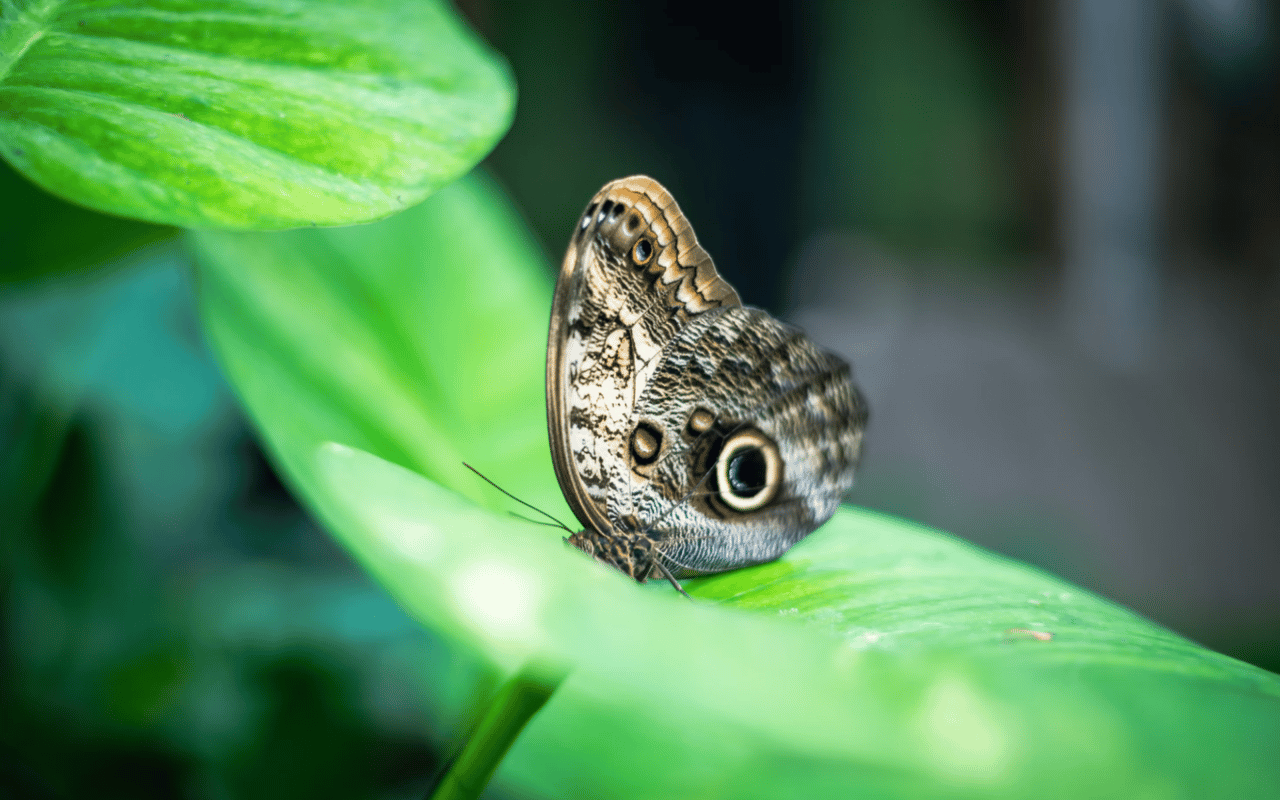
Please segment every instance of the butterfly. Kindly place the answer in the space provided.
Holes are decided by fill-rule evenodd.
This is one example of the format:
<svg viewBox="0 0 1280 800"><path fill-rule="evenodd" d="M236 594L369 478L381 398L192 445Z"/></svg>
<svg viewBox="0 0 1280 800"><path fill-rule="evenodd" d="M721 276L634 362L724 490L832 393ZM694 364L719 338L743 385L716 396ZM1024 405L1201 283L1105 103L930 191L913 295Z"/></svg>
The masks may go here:
<svg viewBox="0 0 1280 800"><path fill-rule="evenodd" d="M847 363L761 309L743 306L736 291L721 277L670 193L651 177L635 176L609 182L593 197L575 227L557 280L550 321L546 374L547 416L554 468L560 487L582 528L565 541L641 582L663 576L683 592L677 578L718 572L774 560L831 517L854 480L868 411Z"/></svg>

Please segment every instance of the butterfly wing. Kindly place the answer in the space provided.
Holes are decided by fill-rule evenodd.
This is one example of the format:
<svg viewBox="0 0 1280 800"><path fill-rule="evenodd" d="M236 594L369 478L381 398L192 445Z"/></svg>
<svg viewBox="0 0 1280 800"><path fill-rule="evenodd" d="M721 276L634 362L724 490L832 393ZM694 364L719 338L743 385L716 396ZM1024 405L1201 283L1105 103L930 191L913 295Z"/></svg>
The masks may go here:
<svg viewBox="0 0 1280 800"><path fill-rule="evenodd" d="M819 348L800 331L755 308L738 307L718 310L688 324L664 350L656 370L632 413L633 425L661 433L660 452L651 460L632 447L631 464L635 479L618 505L630 505L642 529L648 528L669 571L677 575L710 573L773 560L832 516L854 479L868 408L851 381L848 363Z"/></svg>
<svg viewBox="0 0 1280 800"><path fill-rule="evenodd" d="M853 480L867 409L850 379L848 364L761 310L743 307L735 291L720 277L669 192L648 177L632 177L609 183L592 199L578 225L563 262L553 304L547 366L548 423L556 474L565 496L596 547L642 548L643 554L622 553L602 559L640 577L655 556L675 575L713 572L771 560L830 517Z"/></svg>
<svg viewBox="0 0 1280 800"><path fill-rule="evenodd" d="M607 533L616 527L609 514L610 496L625 495L632 480L628 455L632 411L658 364L660 352L691 319L715 309L741 305L737 294L718 274L671 195L659 183L641 175L610 182L595 195L578 224L563 261L553 301L546 372L548 422L556 477L576 517L586 528Z"/></svg>

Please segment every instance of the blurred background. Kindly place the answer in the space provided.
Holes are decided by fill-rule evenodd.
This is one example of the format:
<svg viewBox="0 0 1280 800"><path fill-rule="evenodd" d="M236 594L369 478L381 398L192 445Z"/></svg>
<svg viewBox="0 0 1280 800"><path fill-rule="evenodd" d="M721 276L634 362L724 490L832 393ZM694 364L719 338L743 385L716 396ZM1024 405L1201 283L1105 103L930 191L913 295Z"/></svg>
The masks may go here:
<svg viewBox="0 0 1280 800"><path fill-rule="evenodd" d="M600 184L625 174L648 173L672 189L718 266L749 303L771 309L851 360L873 410L856 503L936 526L1100 592L1197 641L1275 671L1280 667L1280 248L1280 5L1262 0L1085 0L1031 3L937 0L754 4L750 15L665 0L608 4L466 0L460 10L511 63L521 93L514 127L486 164L516 199L556 265L576 217ZM300 510L270 468L200 334L189 264L172 231L105 217L52 199L0 166L0 229L7 244L0 307L0 797L418 797L494 677L417 629Z"/></svg>

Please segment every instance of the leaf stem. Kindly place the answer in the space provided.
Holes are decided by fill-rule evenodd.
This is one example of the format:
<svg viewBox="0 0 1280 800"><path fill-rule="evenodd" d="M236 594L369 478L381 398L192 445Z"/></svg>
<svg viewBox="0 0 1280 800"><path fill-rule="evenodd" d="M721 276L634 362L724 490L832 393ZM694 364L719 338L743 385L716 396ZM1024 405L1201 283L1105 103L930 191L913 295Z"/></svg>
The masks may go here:
<svg viewBox="0 0 1280 800"><path fill-rule="evenodd" d="M530 662L500 688L460 753L428 796L428 800L472 800L480 795L505 755L529 721L545 704L567 675L565 670L542 663Z"/></svg>

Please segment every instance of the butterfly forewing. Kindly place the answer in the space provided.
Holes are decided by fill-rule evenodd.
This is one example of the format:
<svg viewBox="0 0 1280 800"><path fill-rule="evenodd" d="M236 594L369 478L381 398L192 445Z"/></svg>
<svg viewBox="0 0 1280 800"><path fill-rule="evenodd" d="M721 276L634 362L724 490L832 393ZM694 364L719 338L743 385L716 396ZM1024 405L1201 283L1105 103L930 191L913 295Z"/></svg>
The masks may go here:
<svg viewBox="0 0 1280 800"><path fill-rule="evenodd" d="M576 516L585 527L607 526L608 496L629 484L626 453L630 413L663 347L689 319L711 309L740 303L735 291L720 278L670 194L652 179L633 177L611 182L595 195L576 227L557 282L549 338L547 376L548 422L557 477Z"/></svg>

